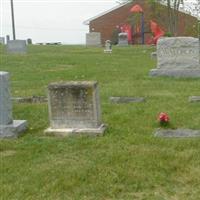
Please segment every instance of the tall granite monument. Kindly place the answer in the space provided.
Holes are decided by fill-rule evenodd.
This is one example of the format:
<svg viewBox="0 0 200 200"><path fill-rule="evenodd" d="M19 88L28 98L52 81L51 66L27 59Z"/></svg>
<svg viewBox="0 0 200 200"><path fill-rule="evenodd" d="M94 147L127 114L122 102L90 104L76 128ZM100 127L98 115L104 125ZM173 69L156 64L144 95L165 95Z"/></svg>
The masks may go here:
<svg viewBox="0 0 200 200"><path fill-rule="evenodd" d="M150 71L150 75L153 76L162 76L183 77L200 77L199 51L199 47L198 38L188 37L163 37L158 40L157 47L157 68Z"/></svg>
<svg viewBox="0 0 200 200"><path fill-rule="evenodd" d="M7 72L0 71L0 138L16 137L25 130L27 126L27 122L24 120L13 120L12 115L12 104L10 95L9 84L9 73Z"/></svg>
<svg viewBox="0 0 200 200"><path fill-rule="evenodd" d="M45 132L48 134L59 135L64 136L72 134L81 133L85 133L93 135L98 135L103 133L105 129L104 125L101 123L101 118L100 107L98 86L97 82L89 81L83 81L79 82L71 81L72 82L55 83L51 83L48 87L48 101L49 107L50 127Z"/></svg>

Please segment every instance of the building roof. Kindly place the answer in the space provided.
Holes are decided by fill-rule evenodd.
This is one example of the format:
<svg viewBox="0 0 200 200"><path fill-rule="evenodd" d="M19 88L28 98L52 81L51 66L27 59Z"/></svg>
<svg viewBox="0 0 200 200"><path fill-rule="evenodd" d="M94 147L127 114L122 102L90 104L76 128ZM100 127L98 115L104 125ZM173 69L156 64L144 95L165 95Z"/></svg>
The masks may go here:
<svg viewBox="0 0 200 200"><path fill-rule="evenodd" d="M99 14L93 17L88 19L83 22L84 25L89 25L90 21L94 20L106 14L111 12L124 6L130 3L129 0L128 2L122 3L114 7ZM190 12L189 12L184 8L183 8L178 11L181 12L182 12L186 14L190 15L194 17L196 17L195 15ZM167 5L163 2L158 2L160 3L165 6Z"/></svg>
<svg viewBox="0 0 200 200"><path fill-rule="evenodd" d="M127 4L131 2L125 2L127 3L122 3L114 7L99 14L93 17L88 19L83 22L84 25L89 25L90 21L94 20L102 16L115 10L122 7Z"/></svg>

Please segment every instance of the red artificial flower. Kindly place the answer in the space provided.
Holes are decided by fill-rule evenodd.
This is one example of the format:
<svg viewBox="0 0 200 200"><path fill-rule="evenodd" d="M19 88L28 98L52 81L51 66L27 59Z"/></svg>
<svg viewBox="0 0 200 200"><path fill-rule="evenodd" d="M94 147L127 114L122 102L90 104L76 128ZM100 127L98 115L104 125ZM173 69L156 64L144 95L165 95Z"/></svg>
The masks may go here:
<svg viewBox="0 0 200 200"><path fill-rule="evenodd" d="M167 113L161 112L158 117L159 122L165 122L165 123L169 122L169 117Z"/></svg>

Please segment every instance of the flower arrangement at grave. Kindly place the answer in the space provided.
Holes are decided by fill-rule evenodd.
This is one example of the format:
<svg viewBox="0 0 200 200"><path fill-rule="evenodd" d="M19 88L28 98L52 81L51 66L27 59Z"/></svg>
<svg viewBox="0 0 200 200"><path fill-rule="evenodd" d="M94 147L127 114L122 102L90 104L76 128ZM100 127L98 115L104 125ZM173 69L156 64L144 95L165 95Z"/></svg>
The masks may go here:
<svg viewBox="0 0 200 200"><path fill-rule="evenodd" d="M158 118L158 122L159 120L160 125L167 125L169 123L170 119L167 113L163 112L160 112L162 113L159 113Z"/></svg>

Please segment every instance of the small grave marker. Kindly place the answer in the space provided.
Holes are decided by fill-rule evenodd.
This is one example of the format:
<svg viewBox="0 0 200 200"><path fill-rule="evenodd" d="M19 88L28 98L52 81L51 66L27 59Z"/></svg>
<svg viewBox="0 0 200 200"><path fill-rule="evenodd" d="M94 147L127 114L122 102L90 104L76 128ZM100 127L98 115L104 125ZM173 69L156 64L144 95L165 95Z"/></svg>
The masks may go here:
<svg viewBox="0 0 200 200"><path fill-rule="evenodd" d="M105 45L104 53L112 53L112 45L110 40L106 40Z"/></svg>
<svg viewBox="0 0 200 200"><path fill-rule="evenodd" d="M119 33L118 36L118 46L128 46L128 34L126 33Z"/></svg>

